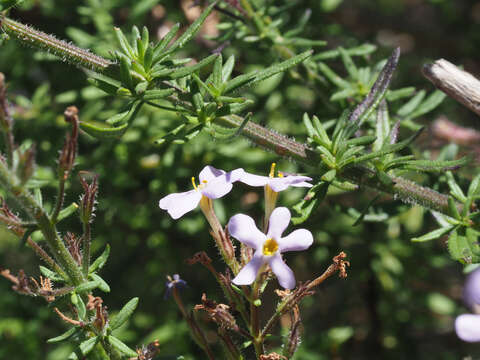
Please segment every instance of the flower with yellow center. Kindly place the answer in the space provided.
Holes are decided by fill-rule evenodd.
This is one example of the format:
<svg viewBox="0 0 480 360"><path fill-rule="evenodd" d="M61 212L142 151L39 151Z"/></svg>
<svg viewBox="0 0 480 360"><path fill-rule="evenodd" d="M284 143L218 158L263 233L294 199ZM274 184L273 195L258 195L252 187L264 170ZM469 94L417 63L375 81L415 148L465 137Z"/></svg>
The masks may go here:
<svg viewBox="0 0 480 360"><path fill-rule="evenodd" d="M209 212L212 207L212 199L216 199L224 196L230 192L232 188L232 183L240 179L244 171L243 169L238 169L228 172L223 171L210 166L205 166L199 175L200 185L195 185L195 178L192 176L192 182L194 189L186 192L170 194L163 198L159 202L159 207L169 213L173 219L178 219L186 213L196 208L199 204L204 212Z"/></svg>
<svg viewBox="0 0 480 360"><path fill-rule="evenodd" d="M259 270L264 264L268 264L283 288L291 289L295 287L295 277L292 270L286 265L282 258L282 253L289 251L298 251L307 249L313 244L313 237L311 232L305 229L298 229L283 238L282 234L289 224L291 217L290 211L284 207L280 207L273 210L269 219L267 235L257 228L253 219L245 214L238 214L232 217L228 224L228 229L231 236L255 250L252 260L246 264L232 281L235 285L251 285L255 280Z"/></svg>

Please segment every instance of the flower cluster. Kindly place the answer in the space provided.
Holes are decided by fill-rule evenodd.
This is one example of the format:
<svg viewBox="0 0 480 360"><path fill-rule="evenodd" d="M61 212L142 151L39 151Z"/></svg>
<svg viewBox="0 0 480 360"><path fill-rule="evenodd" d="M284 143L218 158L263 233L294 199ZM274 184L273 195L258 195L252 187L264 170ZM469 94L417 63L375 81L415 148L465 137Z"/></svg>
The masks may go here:
<svg viewBox="0 0 480 360"><path fill-rule="evenodd" d="M295 288L295 278L293 272L284 262L281 254L288 251L298 251L308 249L313 242L313 237L310 231L303 229L299 229L284 237L281 236L289 224L291 217L290 211L284 207L275 208L276 201L278 192L285 190L290 186L299 187L311 187L311 178L305 176L291 175L278 173L278 178L274 176L275 163L273 164L269 176L261 176L248 173L241 168L226 172L207 165L199 174L200 185L196 185L195 178L192 178L193 190L185 192L171 194L161 199L159 203L160 208L167 211L174 220L179 218L199 205L211 226L215 234L222 234L223 230L217 219L213 209L212 200L222 197L229 193L233 187L233 183L239 181L251 186L264 186L266 201L265 208L265 219L269 219L265 226L268 230L265 234L256 227L254 219L244 214L238 214L232 217L228 224L228 231L237 240L254 250L253 258L238 272L232 282L237 285L248 285L253 283L260 272L268 265L277 277L281 286L288 289Z"/></svg>

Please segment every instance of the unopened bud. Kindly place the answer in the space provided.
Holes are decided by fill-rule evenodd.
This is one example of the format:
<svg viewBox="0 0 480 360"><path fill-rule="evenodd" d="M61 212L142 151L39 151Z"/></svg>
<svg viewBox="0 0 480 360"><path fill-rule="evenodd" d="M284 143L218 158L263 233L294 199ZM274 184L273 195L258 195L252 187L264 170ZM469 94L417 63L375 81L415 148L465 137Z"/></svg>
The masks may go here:
<svg viewBox="0 0 480 360"><path fill-rule="evenodd" d="M93 220L95 208L96 200L96 196L98 189L98 175L94 175L90 183L88 183L84 176L88 174L87 172L81 172L79 175L80 181L84 190L84 194L80 197L80 217L81 221L85 224L89 223Z"/></svg>
<svg viewBox="0 0 480 360"><path fill-rule="evenodd" d="M22 152L19 151L18 172L19 178L22 184L26 183L31 177L34 173L35 169L35 160L36 148L34 143L28 149Z"/></svg>
<svg viewBox="0 0 480 360"><path fill-rule="evenodd" d="M65 143L60 153L59 160L59 177L66 180L74 166L77 151L78 131L79 122L78 115L78 109L74 106L70 106L65 110L64 115L65 121L72 124L72 133L66 135Z"/></svg>

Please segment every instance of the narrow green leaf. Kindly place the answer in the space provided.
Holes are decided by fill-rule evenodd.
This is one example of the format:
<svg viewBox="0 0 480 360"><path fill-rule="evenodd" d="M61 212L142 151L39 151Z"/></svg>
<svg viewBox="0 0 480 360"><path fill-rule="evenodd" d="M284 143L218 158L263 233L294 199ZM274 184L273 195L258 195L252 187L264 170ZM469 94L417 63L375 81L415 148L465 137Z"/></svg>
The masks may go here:
<svg viewBox="0 0 480 360"><path fill-rule="evenodd" d="M120 28L115 27L114 30L116 38L123 52L126 56L132 57L135 55L133 49L130 45L127 39Z"/></svg>
<svg viewBox="0 0 480 360"><path fill-rule="evenodd" d="M322 62L317 63L318 67L318 68L323 74L328 79L335 85L340 88L345 89L351 88L351 83L343 79L338 75L329 67L324 63Z"/></svg>
<svg viewBox="0 0 480 360"><path fill-rule="evenodd" d="M423 128L414 134L405 140L396 144L392 144L384 146L381 150L374 152L358 157L354 162L357 163L363 162L374 158L378 158L390 153L398 152L408 146L419 136L423 129Z"/></svg>
<svg viewBox="0 0 480 360"><path fill-rule="evenodd" d="M127 129L129 124L125 123L118 127L105 127L99 126L89 122L90 123L84 122L80 122L80 128L88 134L94 137L101 139L117 138L123 135Z"/></svg>
<svg viewBox="0 0 480 360"><path fill-rule="evenodd" d="M449 215L458 220L462 219L461 218L460 214L456 205L456 203L452 196L448 196L448 201Z"/></svg>
<svg viewBox="0 0 480 360"><path fill-rule="evenodd" d="M48 343L53 343L60 342L66 340L72 336L77 330L77 328L73 327L71 328L62 334L56 337L48 339L47 342Z"/></svg>
<svg viewBox="0 0 480 360"><path fill-rule="evenodd" d="M373 52L377 49L377 46L370 44L364 44L357 47L346 49L346 52L351 56L364 56L369 54ZM322 60L333 59L340 56L340 53L338 49L334 49L336 50L332 50L321 52L313 56L312 60L317 61Z"/></svg>
<svg viewBox="0 0 480 360"><path fill-rule="evenodd" d="M82 342L79 346L79 348L82 354L85 355L86 355L91 352L96 344L99 340L100 339L96 336Z"/></svg>
<svg viewBox="0 0 480 360"><path fill-rule="evenodd" d="M225 83L229 80L234 67L235 62L235 58L234 55L231 55L227 60L223 66L222 71L222 82Z"/></svg>
<svg viewBox="0 0 480 360"><path fill-rule="evenodd" d="M117 338L113 336L109 335L108 338L109 343L117 350L121 353L126 355L130 357L136 357L138 354Z"/></svg>
<svg viewBox="0 0 480 360"><path fill-rule="evenodd" d="M126 88L133 90L134 86L133 85L133 80L132 76L130 72L131 64L127 58L122 56L121 58L120 56L120 74L122 81Z"/></svg>
<svg viewBox="0 0 480 360"><path fill-rule="evenodd" d="M184 77L191 74L196 71L197 71L207 65L214 61L218 56L218 54L213 54L202 60L196 64L191 66L184 67L174 71L167 76L171 79L176 79Z"/></svg>
<svg viewBox="0 0 480 360"><path fill-rule="evenodd" d="M55 272L45 267L40 265L39 267L42 274L44 276L54 281L65 281L62 276L61 276Z"/></svg>
<svg viewBox="0 0 480 360"><path fill-rule="evenodd" d="M84 283L83 283L76 287L76 292L80 293L89 292L99 286L99 282L97 281L89 281Z"/></svg>
<svg viewBox="0 0 480 360"><path fill-rule="evenodd" d="M105 264L109 256L110 252L110 247L108 243L100 256L92 263L89 269L89 272L92 273L102 268Z"/></svg>
<svg viewBox="0 0 480 360"><path fill-rule="evenodd" d="M143 100L148 101L157 100L165 98L175 93L176 90L172 88L168 89L150 90L145 91L145 92L142 98Z"/></svg>
<svg viewBox="0 0 480 360"><path fill-rule="evenodd" d="M72 304L74 304L77 310L78 319L85 320L86 312L86 308L85 304L82 299L77 293L73 292L72 294L71 292L71 300Z"/></svg>
<svg viewBox="0 0 480 360"><path fill-rule="evenodd" d="M299 215L292 217L292 224L296 225L300 224L306 221L310 216L318 207L325 197L327 193L329 186L329 182L320 182L312 187L308 192L306 197L294 206L293 205L293 210Z"/></svg>
<svg viewBox="0 0 480 360"><path fill-rule="evenodd" d="M420 116L433 110L434 109L445 99L446 95L445 93L439 90L436 90L425 99L415 110L411 113L409 117L411 118L415 118Z"/></svg>
<svg viewBox="0 0 480 360"><path fill-rule="evenodd" d="M213 1L203 12L188 28L169 48L167 52L171 53L181 48L189 41L194 37L199 30L205 20L212 11L214 7L217 3L217 1Z"/></svg>
<svg viewBox="0 0 480 360"><path fill-rule="evenodd" d="M334 93L331 95L329 100L332 101L338 101L353 97L357 92L357 90L352 87L344 89L343 89Z"/></svg>
<svg viewBox="0 0 480 360"><path fill-rule="evenodd" d="M389 102L392 102L403 98L412 96L413 95L415 91L415 87L407 87L399 89L387 91L386 98Z"/></svg>
<svg viewBox="0 0 480 360"><path fill-rule="evenodd" d="M98 275L94 273L91 273L90 276L92 279L98 283L98 288L102 291L107 293L110 292L110 288L108 284Z"/></svg>
<svg viewBox="0 0 480 360"><path fill-rule="evenodd" d="M461 189L456 182L453 175L451 171L447 171L445 174L447 178L447 183L449 186L451 194L458 200L463 203L467 202L467 197L466 197Z"/></svg>
<svg viewBox="0 0 480 360"><path fill-rule="evenodd" d="M132 299L131 299L120 311L110 322L110 326L109 326L112 331L118 328L125 323L135 310L138 304L139 299L140 298L136 297Z"/></svg>
<svg viewBox="0 0 480 360"><path fill-rule="evenodd" d="M155 46L153 50L153 62L154 64L165 54L162 54L162 53L166 47L167 47L171 40L175 37L177 33L180 28L180 24L176 22L176 24L172 26L168 33L162 38L162 40L158 42Z"/></svg>
<svg viewBox="0 0 480 360"><path fill-rule="evenodd" d="M212 79L214 86L218 88L221 85L222 81L222 65L223 61L222 56L220 53L219 55L215 60L212 72Z"/></svg>
<svg viewBox="0 0 480 360"><path fill-rule="evenodd" d="M279 73L283 72L301 63L307 59L314 53L310 50L308 50L287 60L269 67L260 71L256 74L255 78L250 85L253 85Z"/></svg>
<svg viewBox="0 0 480 360"><path fill-rule="evenodd" d="M406 117L410 114L417 108L424 98L426 94L426 90L421 90L412 98L406 103L397 111L397 115L401 117Z"/></svg>
<svg viewBox="0 0 480 360"><path fill-rule="evenodd" d="M432 231L419 237L412 238L411 241L414 242L423 242L432 240L440 238L454 229L454 228L453 224L449 226L440 228Z"/></svg>
<svg viewBox="0 0 480 360"><path fill-rule="evenodd" d="M344 65L351 78L355 80L358 80L358 70L351 57L348 53L343 47L339 47L338 49L339 51Z"/></svg>
<svg viewBox="0 0 480 360"><path fill-rule="evenodd" d="M61 210L57 218L57 222L59 222L73 214L77 211L78 207L78 205L74 202L67 207Z"/></svg>

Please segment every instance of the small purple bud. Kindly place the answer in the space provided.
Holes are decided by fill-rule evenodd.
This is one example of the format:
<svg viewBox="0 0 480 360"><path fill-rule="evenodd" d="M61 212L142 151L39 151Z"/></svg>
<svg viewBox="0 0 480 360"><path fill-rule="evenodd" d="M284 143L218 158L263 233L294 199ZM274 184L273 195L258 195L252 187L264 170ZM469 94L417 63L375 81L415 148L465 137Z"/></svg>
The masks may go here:
<svg viewBox="0 0 480 360"><path fill-rule="evenodd" d="M164 300L170 297L173 290L174 289L180 290L184 289L187 285L186 281L185 281L181 279L179 274L174 274L173 277L167 275L166 287L166 291L164 296Z"/></svg>

